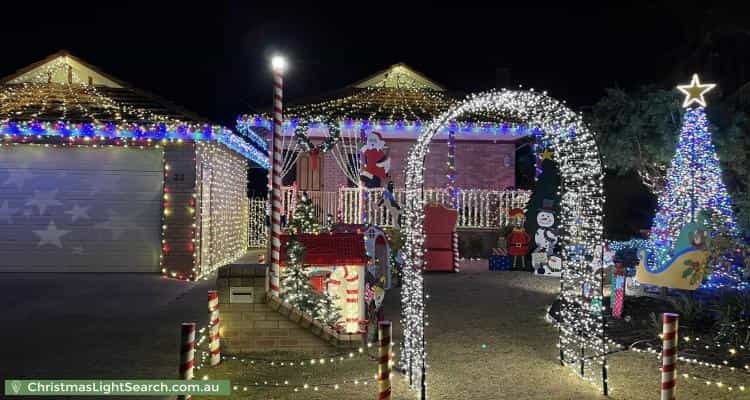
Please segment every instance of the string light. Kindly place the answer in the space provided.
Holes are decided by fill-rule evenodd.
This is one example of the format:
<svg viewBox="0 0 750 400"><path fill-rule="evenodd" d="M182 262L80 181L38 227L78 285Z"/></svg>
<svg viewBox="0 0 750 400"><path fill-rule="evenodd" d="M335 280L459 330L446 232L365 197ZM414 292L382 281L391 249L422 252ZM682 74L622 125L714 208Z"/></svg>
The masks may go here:
<svg viewBox="0 0 750 400"><path fill-rule="evenodd" d="M531 128L527 125L522 123L502 122L498 123L488 122L464 122L458 121L453 124L457 135L469 139L473 136L483 136L517 138L543 133L540 128ZM420 134L424 132L427 125L420 121L398 120L393 122L381 121L374 122L364 119L355 119L334 116L328 119L332 121L339 121L337 130L341 132L348 131L360 132L361 130L370 131L375 130L382 133L387 139L389 132L401 132L412 133L415 138ZM263 132L270 130L273 122L265 116L255 115L245 115L237 118L237 131L252 142L265 142ZM290 118L285 120L282 126L282 131L287 135L296 131L300 124L301 119ZM313 132L316 136L323 132L327 135L327 124L310 122L307 124L308 134ZM447 136L450 131L450 127L440 128L439 135ZM318 116L314 118L319 120L324 117Z"/></svg>
<svg viewBox="0 0 750 400"><path fill-rule="evenodd" d="M200 216L195 222L197 226L195 240L202 245L193 247L194 265L193 271L196 277L208 279L208 275L220 267L235 261L245 254L249 238L248 226L249 212L246 198L247 172L245 161L225 148L214 143L198 142L196 150L196 187L194 195L201 210Z"/></svg>
<svg viewBox="0 0 750 400"><path fill-rule="evenodd" d="M712 142L704 107L688 109L683 118L683 123L676 152L668 171L665 189L659 199L658 209L653 222L650 239L656 250L655 258L648 267L655 268L664 264L671 256L675 241L681 230L687 223L698 220L700 211L710 211L713 217L711 231L717 232L720 226L726 226L728 231L737 234L737 228L730 198L721 177L722 171Z"/></svg>
<svg viewBox="0 0 750 400"><path fill-rule="evenodd" d="M136 93L126 88L95 86L79 77L66 54L61 56L13 79L0 87L0 142L3 146L18 145L38 145L48 147L88 147L94 149L103 147L142 148L163 149L163 167L164 173L160 265L163 276L184 279L194 279L206 275L223 263L231 262L243 253L248 241L247 224L247 204L244 193L246 189L246 157L262 167L269 166L265 155L243 139L222 127L199 122L190 117L174 116L160 106L149 108L138 107L112 97L121 92ZM205 161L210 164L212 181L211 194L213 207L205 207L207 198L198 198L198 187L204 183L200 177L196 179L190 199L175 203L171 196L183 196L174 187L169 159L172 149L187 143L194 148L197 169ZM192 265L172 265L170 254L192 253ZM178 243L168 243L167 238L174 238L174 232L186 231L187 238L178 237ZM186 213L189 222L185 228L181 225L170 227L172 221L183 220ZM210 234L201 239L201 230L206 227ZM184 209L176 210L174 204L185 204ZM195 212L199 201L202 213ZM59 79L59 75L66 75L67 79ZM216 223L210 225L212 217Z"/></svg>
<svg viewBox="0 0 750 400"><path fill-rule="evenodd" d="M712 238L724 231L734 238L739 237L739 230L737 226L731 200L726 187L722 181L722 170L714 147L704 107L706 103L703 95L713 88L714 84L701 84L697 75L693 75L691 84L678 87L686 96L683 106L688 108L683 117L682 126L675 154L667 171L665 188L658 200L658 208L651 227L649 241L645 242L630 242L627 246L636 246L645 257L645 267L648 272L657 272L669 267L675 251L675 244L683 228L690 223L698 223L704 226ZM685 271L694 271L693 279L697 278L703 280L701 288L730 288L743 290L750 287L744 275L746 268L743 261L737 263L733 254L726 254L724 258L729 267L723 268L719 265L708 265L705 276L701 269ZM695 103L699 107L690 107Z"/></svg>
<svg viewBox="0 0 750 400"><path fill-rule="evenodd" d="M563 363L576 369L584 379L592 380L596 368L606 369L606 354L607 348L602 308L601 275L593 272L594 266L603 255L594 250L602 245L603 170L593 135L584 124L581 115L573 113L564 104L541 93L530 91L509 91L503 90L472 95L436 118L419 138L409 155L406 171L406 201L405 246L406 262L402 292L402 325L404 334L401 362L413 388L419 386L422 393L426 388L424 373L427 368L424 328L427 324L425 309L425 294L422 274L424 250L423 222L425 205L422 188L424 183L424 161L429 151L429 143L437 133L462 115L478 112L507 116L540 127L558 158L562 179L562 217L563 271L561 294L563 301L560 329L560 356ZM601 380L606 391L606 377Z"/></svg>
<svg viewBox="0 0 750 400"><path fill-rule="evenodd" d="M456 170L455 161L456 155L455 132L455 127L451 123L452 127L449 131L447 143L448 147L448 155L446 165L447 169L446 176L446 190L450 197L450 206L457 209L459 208L458 199L457 197L458 191L455 186L456 180Z"/></svg>
<svg viewBox="0 0 750 400"><path fill-rule="evenodd" d="M456 201L460 205L457 224L459 228L496 228L506 224L508 211L513 208L525 208L531 196L531 191L519 189L512 190L461 189L455 187ZM338 206L342 213L344 223L358 223L359 188L340 188L338 194L339 202ZM368 193L364 207L368 209L371 224L381 226L390 226L392 222L388 211L376 206L383 196L383 189L376 188L374 189L362 189ZM424 198L427 203L450 204L450 194L444 189L423 189ZM406 189L395 189L393 193L400 205L404 203L406 196Z"/></svg>
<svg viewBox="0 0 750 400"><path fill-rule="evenodd" d="M68 63L67 58L61 57L39 69L36 74L27 73L16 78L0 87L0 133L22 142L28 136L73 138L132 139L178 139L200 141L215 141L223 144L264 168L268 168L268 161L263 153L224 127L185 121L173 116L159 114L148 109L133 106L114 99L103 92L107 88L90 85L78 76ZM62 83L49 81L49 77L69 68L71 72L71 81Z"/></svg>

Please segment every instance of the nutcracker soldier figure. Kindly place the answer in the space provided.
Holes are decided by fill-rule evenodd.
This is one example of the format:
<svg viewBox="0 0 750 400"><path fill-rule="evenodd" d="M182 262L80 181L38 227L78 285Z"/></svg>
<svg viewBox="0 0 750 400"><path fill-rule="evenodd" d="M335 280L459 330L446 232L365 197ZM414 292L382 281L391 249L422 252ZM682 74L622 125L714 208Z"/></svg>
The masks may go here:
<svg viewBox="0 0 750 400"><path fill-rule="evenodd" d="M518 208L513 208L509 214L510 220L514 230L508 235L509 253L513 258L513 269L517 268L518 261L520 260L521 267L525 269L525 259L529 251L530 235L524 231L524 225L525 218L523 209Z"/></svg>

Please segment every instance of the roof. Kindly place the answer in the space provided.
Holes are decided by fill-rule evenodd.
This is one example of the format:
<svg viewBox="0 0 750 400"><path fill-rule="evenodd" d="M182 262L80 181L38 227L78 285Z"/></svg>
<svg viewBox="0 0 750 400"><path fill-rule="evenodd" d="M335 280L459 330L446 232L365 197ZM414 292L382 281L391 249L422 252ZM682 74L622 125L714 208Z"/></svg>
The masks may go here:
<svg viewBox="0 0 750 400"><path fill-rule="evenodd" d="M183 109L175 104L136 88L103 72L98 68L62 50L24 68L0 80L0 134L4 134L7 139L27 142L33 138L44 140L70 139L75 145L76 140L115 140L122 144L144 144L140 141L165 140L197 140L219 142L263 167L268 167L267 155L222 126L212 125L209 121Z"/></svg>
<svg viewBox="0 0 750 400"><path fill-rule="evenodd" d="M284 110L285 118L283 132L284 136L294 136L296 121L323 118L341 122L341 129L378 130L387 139L416 139L426 125L463 99L463 93L449 92L446 88L401 62L341 89L303 102L286 102ZM463 114L451 130L460 132L456 140L480 140L512 142L528 135L534 127L524 126L524 122L510 115L497 115L493 113ZM237 131L265 149L265 138L270 130L272 119L269 114L259 115L244 115L237 118ZM307 135L311 138L324 138L328 136L328 130L310 129ZM440 136L446 139L448 129Z"/></svg>
<svg viewBox="0 0 750 400"><path fill-rule="evenodd" d="M286 108L284 113L290 118L302 118L321 115L338 119L391 121L428 121L446 110L457 101L450 96L444 86L433 81L403 63L398 63L336 91L301 104L296 102Z"/></svg>
<svg viewBox="0 0 750 400"><path fill-rule="evenodd" d="M209 123L209 121L174 104L130 85L103 72L98 68L72 55L67 50L62 50L40 61L23 68L10 75L0 79L0 119L49 121L90 122L139 123L164 122Z"/></svg>
<svg viewBox="0 0 750 400"><path fill-rule="evenodd" d="M309 234L295 235L295 239L299 241L305 248L305 255L304 264L311 266L330 266L363 265L367 263L367 258L363 233L322 233L317 235ZM281 239L282 245L281 250L282 258L281 265L286 266L286 246L290 239L290 235L282 235Z"/></svg>
<svg viewBox="0 0 750 400"><path fill-rule="evenodd" d="M368 77L361 80L350 85L350 87L362 88L373 87L382 87L401 88L408 87L412 88L417 87L439 91L446 91L445 87L426 77L426 76L403 63L397 63Z"/></svg>

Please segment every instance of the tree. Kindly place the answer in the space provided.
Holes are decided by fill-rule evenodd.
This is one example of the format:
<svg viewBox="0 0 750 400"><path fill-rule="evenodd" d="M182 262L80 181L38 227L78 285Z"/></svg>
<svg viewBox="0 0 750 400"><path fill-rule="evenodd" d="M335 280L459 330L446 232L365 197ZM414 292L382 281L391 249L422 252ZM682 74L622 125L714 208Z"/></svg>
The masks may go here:
<svg viewBox="0 0 750 400"><path fill-rule="evenodd" d="M311 315L318 320L332 326L340 320L340 309L335 303L336 297L325 291L318 294L310 282L311 277L310 270L304 267L305 247L292 236L287 246L287 263L281 284L281 295L283 299L300 311ZM287 227L291 235L304 234L320 234L321 228L316 219L315 207L308 195L304 191L296 207L292 218Z"/></svg>
<svg viewBox="0 0 750 400"><path fill-rule="evenodd" d="M287 265L284 269L281 284L281 298L293 307L303 313L311 315L315 319L330 326L334 326L341 320L340 309L335 303L336 297L327 292L317 293L315 289L310 282L311 277L310 270L304 266L305 247L298 241L292 238L287 245Z"/></svg>
<svg viewBox="0 0 750 400"><path fill-rule="evenodd" d="M653 193L658 194L663 188L666 169L674 150L681 117L680 96L675 92L656 89L646 86L633 93L628 93L621 89L606 89L606 96L593 106L590 118L592 127L598 135L597 140L607 168L620 176L632 171L638 173L644 183Z"/></svg>
<svg viewBox="0 0 750 400"><path fill-rule="evenodd" d="M315 234L320 233L321 228L317 221L315 206L305 191L304 191L297 204L291 220L287 226L287 228L291 234L310 233Z"/></svg>
<svg viewBox="0 0 750 400"><path fill-rule="evenodd" d="M330 326L335 326L340 321L341 317L340 313L341 309L335 304L337 297L325 291L321 294L319 294L317 303L314 309L314 315L316 319L325 323Z"/></svg>
<svg viewBox="0 0 750 400"><path fill-rule="evenodd" d="M302 312L312 314L317 302L315 290L310 283L311 276L309 270L304 267L303 263L305 252L304 246L296 240L292 239L288 242L286 250L287 264L283 271L283 275L281 283L281 296L283 300Z"/></svg>
<svg viewBox="0 0 750 400"><path fill-rule="evenodd" d="M651 231L651 240L657 247L658 253L664 253L664 257L670 257L677 237L684 226L690 222L697 222L702 213L708 215L712 224L711 233L716 234L721 226L725 226L736 235L737 231L731 199L723 182L722 172L712 139L707 116L703 107L688 108L684 116L677 149L667 172L665 188L659 198L658 207Z"/></svg>
<svg viewBox="0 0 750 400"><path fill-rule="evenodd" d="M677 91L659 89L654 86L644 86L632 92L627 92L619 88L607 89L605 97L595 104L588 115L588 119L594 131L609 174L616 174L619 178L633 172L637 173L646 187L654 194L659 195L664 189L667 167L675 151L680 130L682 116L681 97ZM746 232L750 226L750 137L747 117L742 106L728 100L724 102L714 101L706 111L711 124L710 128L724 174L724 181L735 202L738 223Z"/></svg>
<svg viewBox="0 0 750 400"><path fill-rule="evenodd" d="M560 216L558 215L560 195L559 196L560 174L556 162L551 158L555 156L548 156L549 158L544 159L541 164L542 172L539 176L526 207L527 213L525 224L525 229L529 234L533 236L539 227L537 220L537 215L543 208L545 199L553 202L554 213L556 220L555 226L559 225Z"/></svg>

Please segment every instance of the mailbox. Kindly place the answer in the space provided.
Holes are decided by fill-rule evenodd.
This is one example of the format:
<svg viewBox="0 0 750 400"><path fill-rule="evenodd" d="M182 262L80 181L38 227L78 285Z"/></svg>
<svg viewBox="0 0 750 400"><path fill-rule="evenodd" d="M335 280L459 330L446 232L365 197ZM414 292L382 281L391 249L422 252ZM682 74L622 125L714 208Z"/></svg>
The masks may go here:
<svg viewBox="0 0 750 400"><path fill-rule="evenodd" d="M230 304L233 303L253 303L255 288L251 287L230 287L230 293L229 300Z"/></svg>

